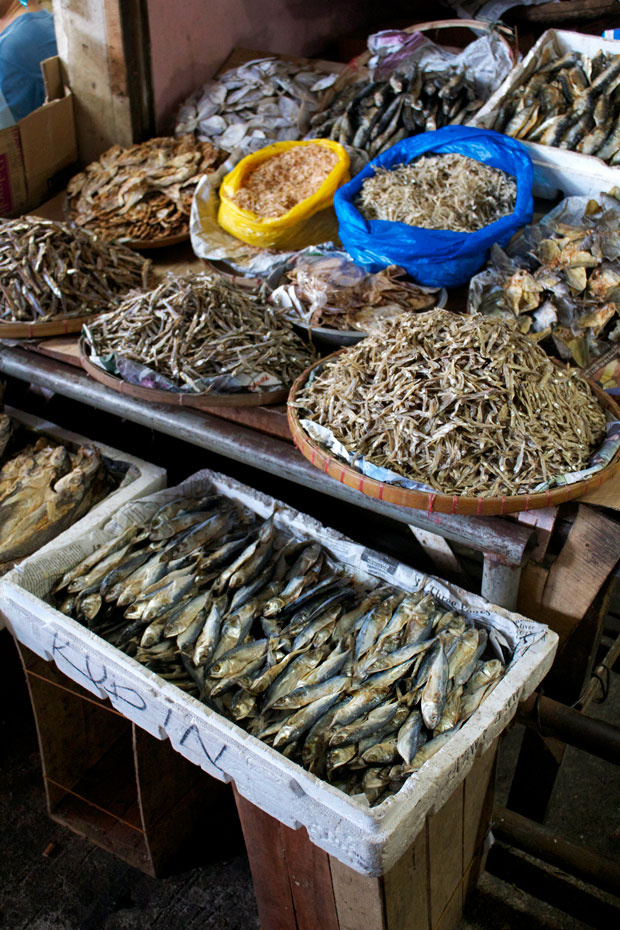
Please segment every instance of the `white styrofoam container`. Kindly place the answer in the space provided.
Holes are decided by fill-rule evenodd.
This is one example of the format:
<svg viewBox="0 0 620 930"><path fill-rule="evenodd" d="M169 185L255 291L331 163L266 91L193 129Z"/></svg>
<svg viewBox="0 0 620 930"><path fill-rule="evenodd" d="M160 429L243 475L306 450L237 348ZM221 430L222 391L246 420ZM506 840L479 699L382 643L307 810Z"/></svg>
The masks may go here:
<svg viewBox="0 0 620 930"><path fill-rule="evenodd" d="M611 167L597 157L524 140L520 140L527 150L533 162L534 174L533 195L548 199L555 199L559 196L581 195L595 197L620 183L620 167ZM533 73L544 49L549 47L556 58L574 50L592 57L601 50L611 55L620 55L620 48L617 41L570 31L550 29L543 33L522 62L516 65L504 81L472 119L469 125L492 129L498 112L503 102L518 87L524 84Z"/></svg>
<svg viewBox="0 0 620 930"><path fill-rule="evenodd" d="M127 472L119 487L103 499L75 524L37 551L42 552L64 546L82 535L88 530L103 526L118 509L128 501L153 493L166 486L166 470L159 467L95 441L61 428L50 422L33 415L7 406L4 410L15 422L29 430L33 435L33 442L40 436L49 437L73 449L81 445L89 445L97 447L105 457L120 465ZM5 626L0 601L0 631Z"/></svg>
<svg viewBox="0 0 620 930"><path fill-rule="evenodd" d="M36 553L7 575L0 585L0 594L11 630L17 639L98 697L108 698L117 710L156 737L169 739L174 748L209 774L223 781L233 780L240 795L291 828L306 827L312 842L363 875L381 875L398 860L422 829L427 814L439 810L473 765L474 759L489 747L515 714L518 703L529 696L551 666L558 637L542 625L488 603L482 598L415 571L391 558L350 541L347 537L292 509L229 478L203 470L180 486L190 494L213 485L219 493L235 498L264 518L277 507L276 523L299 536L315 539L349 568L355 578L375 581L378 577L409 590L426 589L447 604L500 631L516 651L504 677L465 725L393 796L374 808L341 792L139 664L78 623L57 611L43 601L56 579L130 521L147 520L157 507L179 493L178 488L158 493L146 501L129 503L106 528L89 534L60 550Z"/></svg>

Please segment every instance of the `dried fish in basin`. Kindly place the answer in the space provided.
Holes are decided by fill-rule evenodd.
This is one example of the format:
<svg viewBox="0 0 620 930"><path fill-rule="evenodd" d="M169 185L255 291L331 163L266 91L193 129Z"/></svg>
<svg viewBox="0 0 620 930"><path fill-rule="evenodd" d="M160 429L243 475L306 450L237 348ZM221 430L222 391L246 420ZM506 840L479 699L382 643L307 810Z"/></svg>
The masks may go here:
<svg viewBox="0 0 620 930"><path fill-rule="evenodd" d="M353 795L364 792L372 805L394 793L463 724L502 677L505 666L489 654L487 632L422 591L407 593L385 585L362 584L315 541L295 539L277 526L273 516L263 520L231 499L208 494L204 499L181 496L156 511L149 524L128 540L128 529L59 581L53 594L59 607L172 683L188 691L315 774ZM180 559L169 558L186 536L185 521L188 516L202 517L204 529ZM161 539L164 526L174 535Z"/></svg>
<svg viewBox="0 0 620 930"><path fill-rule="evenodd" d="M124 148L115 144L71 180L67 187L69 212L72 220L79 226L95 231L102 239L120 242L148 240L181 235L188 232L190 211L194 191L201 176L214 170L223 161L223 155L208 142L199 142L191 135L155 138Z"/></svg>
<svg viewBox="0 0 620 930"><path fill-rule="evenodd" d="M424 288L406 279L405 272L396 266L391 266L375 274L367 273L353 262L345 251L314 247L300 253L286 276L288 283L281 285L272 292L271 298L273 302L287 309L291 318L299 318L310 325L345 330L372 331L378 324L403 312L427 309L437 303L441 290L437 288Z"/></svg>
<svg viewBox="0 0 620 930"><path fill-rule="evenodd" d="M31 217L22 217L12 220L0 220L0 320L38 322L96 314L109 309L130 289L147 285L150 262L123 246L107 244L91 233L68 224Z"/></svg>
<svg viewBox="0 0 620 930"><path fill-rule="evenodd" d="M231 199L240 208L248 210L261 217L280 217L316 192L337 164L338 158L333 150L317 142L316 144L297 146L287 151L276 154L262 162L248 172L239 190Z"/></svg>
<svg viewBox="0 0 620 930"><path fill-rule="evenodd" d="M274 58L265 58L251 61L225 72L207 83L184 103L179 111L175 132L179 134L196 132L199 139L211 141L215 145L240 157L259 150L271 142L301 139L307 131L310 117L318 110L324 91L335 81L337 75L324 72L320 65L309 62L299 64Z"/></svg>
<svg viewBox="0 0 620 930"><path fill-rule="evenodd" d="M127 297L117 309L92 322L85 332L97 363L131 381L170 390L234 392L278 390L290 384L314 358L313 352L293 331L282 311L265 303L258 297L218 275L201 273L181 276L169 275L167 280L151 291L137 291Z"/></svg>
<svg viewBox="0 0 620 930"><path fill-rule="evenodd" d="M513 212L516 200L516 183L514 178L502 171L460 154L424 155L412 163L389 169L377 166L374 175L365 179L355 205L365 219L393 221L424 228L471 232L478 230Z"/></svg>
<svg viewBox="0 0 620 930"><path fill-rule="evenodd" d="M606 417L587 383L576 372L556 367L542 350L505 321L479 315L464 316L437 309L417 314L405 314L385 324L357 346L327 361L297 395L296 403L302 423L327 428L349 453L445 494L495 496L529 493L554 477L581 470L605 437Z"/></svg>

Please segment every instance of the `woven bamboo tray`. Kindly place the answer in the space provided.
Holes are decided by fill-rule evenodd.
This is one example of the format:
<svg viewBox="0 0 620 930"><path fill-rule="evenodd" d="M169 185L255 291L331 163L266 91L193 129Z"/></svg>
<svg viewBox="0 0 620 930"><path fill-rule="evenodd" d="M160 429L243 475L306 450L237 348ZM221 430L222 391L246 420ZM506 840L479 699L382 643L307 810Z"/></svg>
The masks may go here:
<svg viewBox="0 0 620 930"><path fill-rule="evenodd" d="M208 410L217 407L249 407L270 405L284 402L288 394L288 388L266 392L250 392L234 394L213 393L197 394L173 392L130 384L118 376L104 371L90 360L85 340L81 339L79 344L81 365L90 377L109 388L123 394L153 403L176 406L182 406L202 410Z"/></svg>
<svg viewBox="0 0 620 930"><path fill-rule="evenodd" d="M140 250L152 250L166 248L186 242L190 240L189 228L184 232L178 233L174 235L146 240L128 240L121 243L129 248Z"/></svg>
<svg viewBox="0 0 620 930"><path fill-rule="evenodd" d="M90 315L39 322L28 323L24 322L0 322L0 339L33 339L63 335L80 332L83 325L94 319L95 315Z"/></svg>
<svg viewBox="0 0 620 930"><path fill-rule="evenodd" d="M410 34L417 32L429 32L434 30L466 28L488 33L495 32L505 44L513 64L517 62L519 54L515 31L509 27L475 20L455 19L449 19L415 24L402 30ZM353 59L342 72L331 87L327 89L321 103L320 110L324 110L328 107L335 95L343 89L347 84L357 81L367 73L367 64L371 57L371 53L367 50Z"/></svg>
<svg viewBox="0 0 620 930"><path fill-rule="evenodd" d="M297 378L290 391L287 412L289 427L295 444L304 457L326 474L366 495L395 505L434 512L468 515L500 515L554 506L563 502L576 499L596 489L620 471L620 448L608 465L592 477L572 484L537 493L500 497L473 497L412 490L379 481L366 476L332 455L308 436L300 423L297 411L294 406L298 393L314 370L341 353L332 353L311 366ZM602 408L611 412L616 418L620 420L620 408L608 394L594 382L588 381Z"/></svg>

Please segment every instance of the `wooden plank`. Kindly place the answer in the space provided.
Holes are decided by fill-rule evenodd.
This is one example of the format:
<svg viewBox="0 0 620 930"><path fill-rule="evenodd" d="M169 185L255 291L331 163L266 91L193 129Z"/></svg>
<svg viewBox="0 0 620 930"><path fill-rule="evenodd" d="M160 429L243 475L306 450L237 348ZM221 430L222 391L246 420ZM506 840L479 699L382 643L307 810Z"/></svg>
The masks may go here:
<svg viewBox="0 0 620 930"><path fill-rule="evenodd" d="M451 795L443 807L427 818L428 863L430 890L430 903L431 925L435 929L447 908L452 912L455 893L462 910L461 883L463 872L463 799L464 791L462 783Z"/></svg>
<svg viewBox="0 0 620 930"><path fill-rule="evenodd" d="M424 828L410 847L384 877L384 885L386 920L387 930L430 930L430 904L427 865L427 840L426 831Z"/></svg>
<svg viewBox="0 0 620 930"><path fill-rule="evenodd" d="M541 606L544 589L548 579L549 571L541 566L529 562L523 569L520 581L517 604L517 611L522 614L532 619L542 621Z"/></svg>
<svg viewBox="0 0 620 930"><path fill-rule="evenodd" d="M474 857L483 845L488 833L494 798L494 785L495 767L498 745L497 739L474 764L464 783L463 842L463 855L464 869L468 868Z"/></svg>
<svg viewBox="0 0 620 930"><path fill-rule="evenodd" d="M452 550L449 542L442 537L427 530L410 525L409 527L415 538L422 547L425 553L432 561L436 571L441 577L451 576L456 580L464 581L466 574L459 560Z"/></svg>
<svg viewBox="0 0 620 930"><path fill-rule="evenodd" d="M280 833L282 838L298 930L339 930L328 855L309 840L307 830L303 827L297 831L280 824Z"/></svg>
<svg viewBox="0 0 620 930"><path fill-rule="evenodd" d="M339 923L339 930L387 930L384 909L384 894L383 879L361 875L331 856L329 858L333 889Z"/></svg>
<svg viewBox="0 0 620 930"><path fill-rule="evenodd" d="M517 521L523 525L535 527L536 533L536 545L530 553L530 560L537 563L541 562L546 554L553 531L559 508L557 506L521 512L517 516Z"/></svg>
<svg viewBox="0 0 620 930"><path fill-rule="evenodd" d="M543 593L541 618L551 626L560 636L561 642L567 638L591 605L606 579L620 558L619 533L618 523L614 519L591 507L581 504L567 541L551 569Z"/></svg>
<svg viewBox="0 0 620 930"><path fill-rule="evenodd" d="M586 503L606 507L617 511L620 510L620 472L619 472L598 488L590 492L581 499L581 503Z"/></svg>
<svg viewBox="0 0 620 930"><path fill-rule="evenodd" d="M252 875L261 926L261 930L297 930L297 926L285 852L279 822L242 797L233 785L235 801L243 832Z"/></svg>

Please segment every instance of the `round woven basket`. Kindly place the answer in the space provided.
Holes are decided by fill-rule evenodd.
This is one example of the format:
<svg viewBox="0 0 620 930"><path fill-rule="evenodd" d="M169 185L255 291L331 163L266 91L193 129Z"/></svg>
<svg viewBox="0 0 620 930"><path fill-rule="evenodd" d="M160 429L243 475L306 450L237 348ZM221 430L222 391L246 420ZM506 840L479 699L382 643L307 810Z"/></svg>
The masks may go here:
<svg viewBox="0 0 620 930"><path fill-rule="evenodd" d="M118 376L105 371L90 360L87 343L81 338L79 347L81 365L90 377L109 388L123 394L153 403L176 406L180 406L207 411L217 407L250 407L276 404L284 402L288 394L288 388L267 392L252 392L233 394L214 393L196 394L168 391L131 384Z"/></svg>
<svg viewBox="0 0 620 930"><path fill-rule="evenodd" d="M35 339L63 335L80 332L83 325L94 319L94 314L83 316L31 323L23 322L0 322L0 338L23 339Z"/></svg>
<svg viewBox="0 0 620 930"><path fill-rule="evenodd" d="M576 499L599 487L620 470L620 448L609 464L589 479L537 493L500 497L474 497L413 490L382 482L364 475L333 455L309 437L300 423L295 403L298 394L314 370L341 353L333 353L312 365L296 379L290 392L287 408L288 423L295 444L301 453L317 468L338 481L371 497L396 505L431 512L471 515L500 515L548 507L567 501ZM620 407L596 383L588 381L602 408L611 412L615 418L620 419Z"/></svg>

